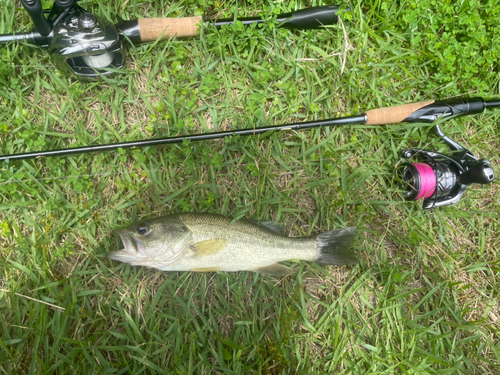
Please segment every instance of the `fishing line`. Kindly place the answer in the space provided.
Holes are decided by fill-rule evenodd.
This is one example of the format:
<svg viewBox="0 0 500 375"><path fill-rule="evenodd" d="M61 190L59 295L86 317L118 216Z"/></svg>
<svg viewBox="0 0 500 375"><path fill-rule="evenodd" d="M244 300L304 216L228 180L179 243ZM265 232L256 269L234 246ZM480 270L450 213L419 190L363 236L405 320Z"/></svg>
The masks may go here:
<svg viewBox="0 0 500 375"><path fill-rule="evenodd" d="M424 198L429 198L434 192L437 184L436 177L434 170L428 163L411 163L406 166L403 175L403 181L408 184L405 195L407 197L415 195L414 199L416 200Z"/></svg>

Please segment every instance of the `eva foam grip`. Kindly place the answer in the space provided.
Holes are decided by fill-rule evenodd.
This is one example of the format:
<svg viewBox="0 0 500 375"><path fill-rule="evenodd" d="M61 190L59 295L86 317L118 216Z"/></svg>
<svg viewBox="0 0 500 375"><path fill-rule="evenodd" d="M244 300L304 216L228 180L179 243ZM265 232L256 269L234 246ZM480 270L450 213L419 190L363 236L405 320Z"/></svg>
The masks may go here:
<svg viewBox="0 0 500 375"><path fill-rule="evenodd" d="M142 42L149 42L157 40L159 38L163 39L189 37L194 37L199 35L198 30L203 17L197 15L196 17L176 18L151 18L139 19L138 21L140 36Z"/></svg>
<svg viewBox="0 0 500 375"><path fill-rule="evenodd" d="M409 116L414 112L426 106L434 103L434 100L429 100L429 101L407 104L395 106L376 109L370 110L365 112L367 119L366 124L371 125L398 124L402 122Z"/></svg>

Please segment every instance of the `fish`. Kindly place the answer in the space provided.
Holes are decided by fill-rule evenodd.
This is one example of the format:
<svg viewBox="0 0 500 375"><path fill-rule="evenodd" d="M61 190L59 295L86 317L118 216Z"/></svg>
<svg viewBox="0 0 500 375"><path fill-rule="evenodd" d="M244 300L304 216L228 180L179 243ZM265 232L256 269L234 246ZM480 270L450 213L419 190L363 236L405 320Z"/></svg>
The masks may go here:
<svg viewBox="0 0 500 375"><path fill-rule="evenodd" d="M164 271L223 272L251 271L276 276L290 275L291 269L279 263L295 259L327 265L352 265L359 262L351 248L351 242L356 234L356 227L341 228L308 237L288 237L283 225L270 221L258 223L249 219L241 219L237 221L223 215L204 213L178 213L138 222L117 231L123 245L123 249L107 253L108 258L135 266L145 266Z"/></svg>

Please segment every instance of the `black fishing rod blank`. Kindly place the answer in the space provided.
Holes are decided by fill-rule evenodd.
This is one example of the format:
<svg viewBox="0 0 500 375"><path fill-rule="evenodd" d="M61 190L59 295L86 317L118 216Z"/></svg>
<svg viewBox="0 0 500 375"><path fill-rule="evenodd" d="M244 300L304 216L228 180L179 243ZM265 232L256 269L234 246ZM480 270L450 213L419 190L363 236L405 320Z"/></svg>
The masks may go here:
<svg viewBox="0 0 500 375"><path fill-rule="evenodd" d="M306 129L327 126L336 126L361 124L374 125L395 124L405 122L412 122L431 123L439 119L462 116L483 112L487 108L500 107L500 101L486 101L480 97L470 99L460 99L445 101L428 101L401 105L370 110L363 114L331 119L254 128L233 130L171 137L132 141L101 145L95 145L64 149L32 152L0 156L0 161L12 160L19 160L42 157L61 156L76 154L115 150L119 148L134 148L179 143L186 141L198 141L218 139L235 136L249 136L261 134L271 131L293 130L298 131Z"/></svg>
<svg viewBox="0 0 500 375"><path fill-rule="evenodd" d="M500 101L486 101L480 98L436 102L430 101L369 110L364 114L333 119L245 129L206 133L191 135L123 142L103 145L95 145L55 150L42 151L0 156L0 161L13 161L40 157L65 156L76 154L116 150L120 148L131 148L180 143L186 141L201 141L236 136L250 136L275 131L301 130L326 126L335 126L365 124L373 125L392 124L402 122L417 122L432 123L437 120L483 112L487 108L500 107ZM402 152L402 157L409 160L398 168L398 179L404 190L405 199L409 201L423 199L423 208L426 209L454 204L460 200L467 186L478 184L490 184L494 178L493 168L487 159L478 159L469 151L443 134L437 123L433 128L436 135L442 139L452 152L451 156L420 149L407 149ZM409 162L413 158L418 161Z"/></svg>
<svg viewBox="0 0 500 375"><path fill-rule="evenodd" d="M190 135L170 137L115 143L103 145L95 145L55 150L32 152L20 154L0 156L0 161L11 160L21 160L41 157L62 156L66 156L74 154L89 153L129 148L135 148L171 144L181 143L185 141L200 141L218 139L236 136L252 136L265 133L270 131L301 130L317 127L326 126L337 126L344 125L361 124L365 123L366 117L362 115L360 116L352 116L334 119L309 122L288 124L254 128L214 132Z"/></svg>

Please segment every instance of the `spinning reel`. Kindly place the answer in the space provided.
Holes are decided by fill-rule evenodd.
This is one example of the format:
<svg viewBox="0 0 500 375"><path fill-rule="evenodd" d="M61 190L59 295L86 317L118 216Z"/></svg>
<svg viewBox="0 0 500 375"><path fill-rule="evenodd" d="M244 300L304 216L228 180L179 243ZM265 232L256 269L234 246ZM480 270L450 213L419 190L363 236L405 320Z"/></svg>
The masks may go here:
<svg viewBox="0 0 500 375"><path fill-rule="evenodd" d="M490 184L494 178L494 173L490 163L487 159L478 159L469 151L459 144L443 134L438 124L432 127L436 135L442 139L452 152L451 157L439 153L418 149L407 149L402 152L402 158L409 159L413 157L420 159L419 162L403 163L400 169L401 177L405 191L404 195L406 200L411 201L424 198L423 205L424 209L444 206L456 203L460 200L467 186L478 184Z"/></svg>
<svg viewBox="0 0 500 375"><path fill-rule="evenodd" d="M42 0L20 0L32 19L35 29L28 33L6 34L0 35L0 45L15 41L25 41L48 49L51 57L58 69L74 74L81 78L90 78L113 73L123 67L124 57L122 43L126 40L134 44L154 41L158 39L193 37L198 36L200 27L204 22L200 16L180 18L147 18L125 21L120 18L118 23L114 24L107 20L89 13L77 4L78 0L55 0L51 10L42 10ZM338 6L317 6L278 15L275 21L282 27L293 29L318 29L338 22ZM219 30L223 25L229 25L240 20L244 25L259 24L266 21L258 17L246 17L214 20L206 22Z"/></svg>

